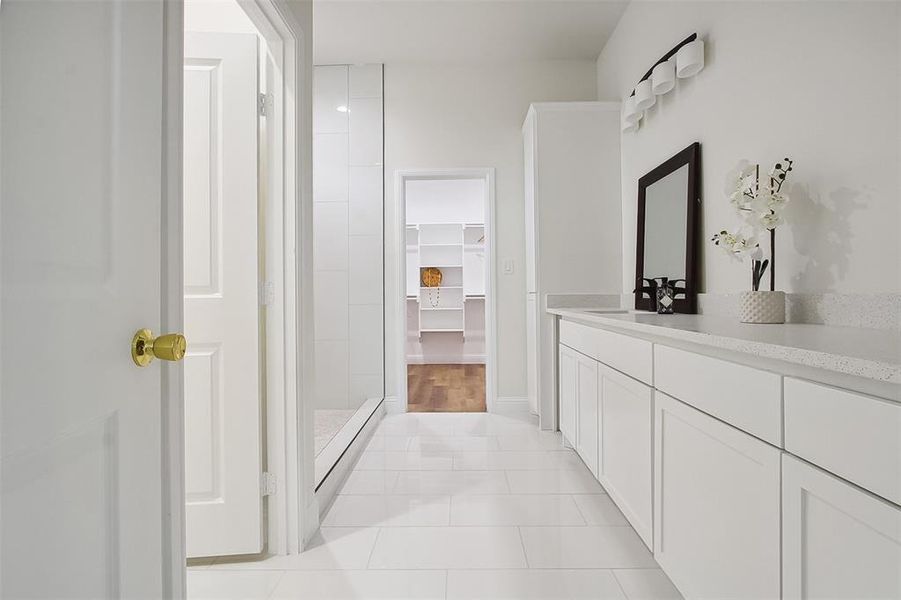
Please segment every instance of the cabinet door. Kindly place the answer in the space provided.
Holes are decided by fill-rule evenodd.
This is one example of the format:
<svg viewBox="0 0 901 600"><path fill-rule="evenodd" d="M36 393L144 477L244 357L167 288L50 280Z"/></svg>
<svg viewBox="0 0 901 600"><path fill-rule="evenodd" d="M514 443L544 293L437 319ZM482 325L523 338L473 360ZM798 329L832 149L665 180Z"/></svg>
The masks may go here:
<svg viewBox="0 0 901 600"><path fill-rule="evenodd" d="M538 370L539 366L538 325L538 313L536 303L536 294L528 293L526 299L526 305L527 383L527 393L531 414L539 414L539 393Z"/></svg>
<svg viewBox="0 0 901 600"><path fill-rule="evenodd" d="M901 598L901 509L789 455L783 454L783 597L787 599L890 599Z"/></svg>
<svg viewBox="0 0 901 600"><path fill-rule="evenodd" d="M592 359L579 354L577 358L577 378L578 382L577 393L578 417L576 448L579 455L594 475L597 476L598 456L598 394L599 390L598 371L598 363Z"/></svg>
<svg viewBox="0 0 901 600"><path fill-rule="evenodd" d="M599 366L601 382L599 412L599 455L598 478L610 496L648 547L652 548L652 524L653 408L651 388L602 364Z"/></svg>
<svg viewBox="0 0 901 600"><path fill-rule="evenodd" d="M655 558L686 598L770 599L780 597L780 450L661 393L655 395L654 532Z"/></svg>
<svg viewBox="0 0 901 600"><path fill-rule="evenodd" d="M559 402L559 427L565 442L571 446L575 446L576 438L578 382L576 353L567 347L560 344L559 349L559 360L558 364L559 372L558 396Z"/></svg>
<svg viewBox="0 0 901 600"><path fill-rule="evenodd" d="M535 143L534 118L529 118L523 129L524 186L525 232L527 293L537 292L537 277L536 272L537 255L536 240L537 232L535 186Z"/></svg>

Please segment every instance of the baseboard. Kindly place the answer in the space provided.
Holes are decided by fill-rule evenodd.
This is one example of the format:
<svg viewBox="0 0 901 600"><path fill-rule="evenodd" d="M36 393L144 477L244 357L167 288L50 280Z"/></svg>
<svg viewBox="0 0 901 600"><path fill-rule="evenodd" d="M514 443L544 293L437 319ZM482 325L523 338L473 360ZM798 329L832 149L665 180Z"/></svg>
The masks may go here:
<svg viewBox="0 0 901 600"><path fill-rule="evenodd" d="M406 357L407 364L486 364L486 356L483 354L473 354L471 355L410 355Z"/></svg>
<svg viewBox="0 0 901 600"><path fill-rule="evenodd" d="M400 399L396 396L386 396L383 404L386 412L386 414L398 414L406 412L404 407Z"/></svg>
<svg viewBox="0 0 901 600"><path fill-rule="evenodd" d="M530 414L530 406L528 398L522 397L497 397L494 403L494 408L492 412L504 414L512 413L523 414Z"/></svg>

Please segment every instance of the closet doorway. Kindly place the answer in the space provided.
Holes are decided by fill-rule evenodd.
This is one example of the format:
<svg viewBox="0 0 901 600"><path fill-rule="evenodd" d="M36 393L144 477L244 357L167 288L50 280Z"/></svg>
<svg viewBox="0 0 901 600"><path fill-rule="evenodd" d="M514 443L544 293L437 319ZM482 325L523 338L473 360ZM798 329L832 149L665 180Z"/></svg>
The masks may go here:
<svg viewBox="0 0 901 600"><path fill-rule="evenodd" d="M493 169L466 169L434 171L403 171L397 177L400 223L398 240L402 240L399 273L403 273L402 292L400 363L403 367L401 382L405 382L406 410L410 412L487 412L494 404L494 338L495 324L493 272L494 241L493 228Z"/></svg>

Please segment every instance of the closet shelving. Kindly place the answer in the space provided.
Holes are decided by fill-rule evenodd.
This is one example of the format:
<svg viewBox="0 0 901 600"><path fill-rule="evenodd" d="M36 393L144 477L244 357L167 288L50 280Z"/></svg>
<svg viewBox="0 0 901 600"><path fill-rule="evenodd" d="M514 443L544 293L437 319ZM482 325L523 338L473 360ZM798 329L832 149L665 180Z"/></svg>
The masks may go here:
<svg viewBox="0 0 901 600"><path fill-rule="evenodd" d="M484 312L485 284L484 245L484 223L418 223L406 225L406 281L408 313L416 313L416 323L408 322L408 333L418 332L420 339L424 333L458 333L465 336L467 310L478 310ZM442 284L437 287L426 287L421 285L421 268L436 267L442 271ZM418 310L411 310L415 303Z"/></svg>

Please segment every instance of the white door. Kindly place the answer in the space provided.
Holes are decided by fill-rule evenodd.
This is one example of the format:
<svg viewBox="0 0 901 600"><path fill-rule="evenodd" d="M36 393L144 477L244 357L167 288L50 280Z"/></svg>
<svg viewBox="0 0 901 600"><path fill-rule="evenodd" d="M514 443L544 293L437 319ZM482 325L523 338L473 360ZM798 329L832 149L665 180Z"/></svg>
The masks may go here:
<svg viewBox="0 0 901 600"><path fill-rule="evenodd" d="M783 599L878 599L901 598L901 511L898 507L787 454L783 454L782 531Z"/></svg>
<svg viewBox="0 0 901 600"><path fill-rule="evenodd" d="M185 333L191 343L185 362L186 544L189 557L257 553L262 550L261 443L261 413L259 368L258 215L257 159L258 114L258 41L254 34L188 33L185 37L184 144Z"/></svg>
<svg viewBox="0 0 901 600"><path fill-rule="evenodd" d="M158 360L141 369L131 359L131 336L141 327L161 333L161 278L166 276L161 258L164 165L163 158L164 7L162 2L30 2L5 0L0 7L0 74L2 93L0 166L2 239L0 380L2 384L2 430L0 594L3 598L155 598L172 596L166 581L168 556L179 554L178 541L165 542L170 526L163 502L163 375L179 375L178 368Z"/></svg>

